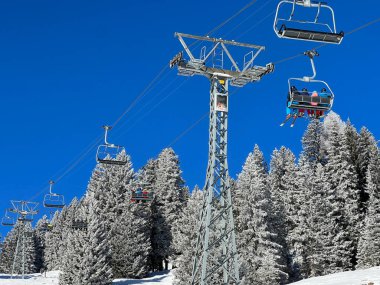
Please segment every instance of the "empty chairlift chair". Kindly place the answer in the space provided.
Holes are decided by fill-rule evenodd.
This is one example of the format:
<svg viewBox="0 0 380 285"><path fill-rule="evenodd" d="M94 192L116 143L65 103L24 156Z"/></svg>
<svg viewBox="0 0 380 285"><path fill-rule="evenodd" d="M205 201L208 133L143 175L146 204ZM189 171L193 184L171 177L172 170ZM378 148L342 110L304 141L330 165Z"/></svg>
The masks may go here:
<svg viewBox="0 0 380 285"><path fill-rule="evenodd" d="M44 207L49 208L62 209L65 205L65 203L64 196L60 194L54 193L52 190L54 183L54 181L49 181L50 186L49 190L49 194L44 195L44 199L43 203Z"/></svg>
<svg viewBox="0 0 380 285"><path fill-rule="evenodd" d="M283 38L326 43L340 44L345 34L342 32L337 33L335 19L334 10L324 2L316 2L309 0L284 0L279 2L277 7L276 14L273 26L275 32L278 37ZM306 12L312 13L312 16L307 14Z"/></svg>
<svg viewBox="0 0 380 285"><path fill-rule="evenodd" d="M5 216L2 218L1 223L4 226L14 226L15 224L15 219L10 216L9 215L7 210L5 213Z"/></svg>
<svg viewBox="0 0 380 285"><path fill-rule="evenodd" d="M334 94L328 84L324 81L315 79L316 75L316 71L314 63L314 57L320 55L315 51L308 51L304 53L310 58L313 72L313 76L305 76L302 78L291 78L288 80L289 92L288 103L288 107L292 109L303 109L313 111L319 111L325 113L331 110L333 103L334 98Z"/></svg>
<svg viewBox="0 0 380 285"><path fill-rule="evenodd" d="M124 147L112 144L107 141L108 131L112 129L112 127L110 126L103 126L103 127L105 131L104 144L99 146L97 152L96 159L98 163L106 164L119 165L124 165L127 163L127 159L126 155L121 155L120 156L121 152L125 152L125 148Z"/></svg>

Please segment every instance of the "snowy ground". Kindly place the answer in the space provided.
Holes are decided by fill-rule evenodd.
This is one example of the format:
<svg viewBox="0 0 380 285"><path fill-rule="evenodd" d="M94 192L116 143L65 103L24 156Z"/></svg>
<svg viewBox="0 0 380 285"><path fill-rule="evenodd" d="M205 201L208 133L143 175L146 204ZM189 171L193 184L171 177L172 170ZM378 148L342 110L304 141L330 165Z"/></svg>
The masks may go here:
<svg viewBox="0 0 380 285"><path fill-rule="evenodd" d="M291 284L294 285L380 285L380 267L374 267L369 269L345 272L319 277L308 279ZM13 279L11 280L9 275L0 274L0 285L58 285L58 272L56 271L46 273L46 277L36 274L28 275L26 280L18 279ZM173 279L172 271L168 271L158 274L153 274L149 277L141 280L129 279L118 279L114 280L113 284L122 285L172 285Z"/></svg>
<svg viewBox="0 0 380 285"><path fill-rule="evenodd" d="M292 283L292 285L367 285L371 284L376 285L380 285L380 267L373 267L373 268L362 270L351 271L333 274L325 276L312 278L303 280L298 282Z"/></svg>
<svg viewBox="0 0 380 285"><path fill-rule="evenodd" d="M10 279L9 275L0 274L0 285L58 285L58 279L59 271L53 271L51 272L47 272L46 277L39 274L32 274L27 276L25 280L19 279ZM171 285L173 281L173 276L171 271L165 271L167 272L152 274L150 277L138 280L132 279L118 279L114 280L113 284L122 285L160 285L158 284L165 285Z"/></svg>

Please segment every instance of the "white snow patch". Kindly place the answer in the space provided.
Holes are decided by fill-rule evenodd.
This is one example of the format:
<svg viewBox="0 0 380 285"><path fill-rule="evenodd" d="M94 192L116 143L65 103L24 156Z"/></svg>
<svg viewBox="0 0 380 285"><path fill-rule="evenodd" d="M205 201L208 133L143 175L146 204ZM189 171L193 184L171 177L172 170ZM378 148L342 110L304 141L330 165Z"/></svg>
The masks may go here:
<svg viewBox="0 0 380 285"><path fill-rule="evenodd" d="M161 273L153 273L149 275L151 276L143 279L117 279L113 281L113 284L122 285L133 285L137 284L144 285L156 285L160 284L165 285L172 285L173 283L174 277L172 273L172 271L164 271Z"/></svg>
<svg viewBox="0 0 380 285"><path fill-rule="evenodd" d="M342 272L319 277L310 278L297 282L291 284L298 285L368 285L372 283L375 285L380 285L380 267L374 267L368 269Z"/></svg>
<svg viewBox="0 0 380 285"><path fill-rule="evenodd" d="M58 281L59 271L53 271L49 272L46 272L46 276L45 278L45 274L30 274L25 276L25 279L21 279L21 276L15 276L14 279L10 279L11 277L10 275L6 274L0 274L0 284L3 285L58 285Z"/></svg>
<svg viewBox="0 0 380 285"><path fill-rule="evenodd" d="M0 274L0 285L58 285L59 281L59 271L52 271L46 273L46 278L44 274L30 274L25 276L25 279L21 279L21 276L17 276L10 280L10 275L4 274ZM152 273L149 277L142 279L117 279L113 281L113 284L120 285L159 285L157 284L166 285L172 285L174 277L171 271L166 271L159 273Z"/></svg>

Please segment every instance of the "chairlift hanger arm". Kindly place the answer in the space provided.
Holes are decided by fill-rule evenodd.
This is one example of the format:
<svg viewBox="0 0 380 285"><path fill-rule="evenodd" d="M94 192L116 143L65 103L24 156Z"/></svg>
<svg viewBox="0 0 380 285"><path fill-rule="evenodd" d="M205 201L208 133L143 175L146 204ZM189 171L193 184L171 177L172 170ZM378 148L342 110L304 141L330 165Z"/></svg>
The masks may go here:
<svg viewBox="0 0 380 285"><path fill-rule="evenodd" d="M313 75L311 76L305 76L304 79L305 81L309 81L315 79L316 75L317 75L315 66L314 59L315 56L319 56L319 54L316 50L312 50L310 51L306 51L304 54L310 58L311 65L312 67Z"/></svg>

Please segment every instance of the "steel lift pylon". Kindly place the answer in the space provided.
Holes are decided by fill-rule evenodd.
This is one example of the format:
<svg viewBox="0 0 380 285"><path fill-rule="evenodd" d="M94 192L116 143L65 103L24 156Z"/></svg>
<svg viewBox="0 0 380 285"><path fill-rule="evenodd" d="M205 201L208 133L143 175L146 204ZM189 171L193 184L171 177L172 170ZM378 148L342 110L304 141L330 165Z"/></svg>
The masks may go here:
<svg viewBox="0 0 380 285"><path fill-rule="evenodd" d="M26 230L26 225L32 222L34 217L38 213L37 208L39 204L35 202L23 201L11 201L13 207L11 212L17 213L18 217L17 219L20 224L18 228L17 235L17 241L14 256L11 277L12 279L15 273L16 265L18 265L21 267L22 279L24 279L25 275L26 251L26 236L28 233Z"/></svg>
<svg viewBox="0 0 380 285"><path fill-rule="evenodd" d="M229 84L238 87L242 87L249 83L258 81L265 75L272 72L275 68L271 62L264 67L253 65L254 60L265 47L212 38L179 33L175 33L183 47L189 59L184 59L182 51L170 61L170 67L178 66L179 75L187 76L200 75L207 77L210 81L209 149L208 158L208 163L204 193L203 205L199 220L198 236L195 250L191 284L240 284L238 256L237 252L231 194L228 171L227 153L228 115ZM195 57L185 39L200 41L210 45L210 51L206 52L206 48L202 47L199 59ZM250 50L244 57L242 66L239 66L227 47L239 48L246 48ZM229 60L229 68L224 67L224 57Z"/></svg>

